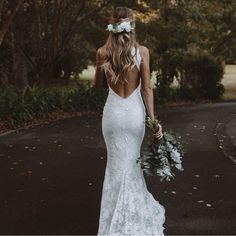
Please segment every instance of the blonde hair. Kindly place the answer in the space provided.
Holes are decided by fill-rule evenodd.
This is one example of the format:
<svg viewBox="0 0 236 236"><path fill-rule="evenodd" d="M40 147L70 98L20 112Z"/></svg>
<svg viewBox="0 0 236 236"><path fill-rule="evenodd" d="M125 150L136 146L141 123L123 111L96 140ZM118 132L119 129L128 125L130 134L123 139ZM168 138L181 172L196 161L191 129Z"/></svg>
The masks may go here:
<svg viewBox="0 0 236 236"><path fill-rule="evenodd" d="M137 50L138 44L136 41L135 33L133 30L129 32L125 31L118 33L109 32L108 38L104 46L100 48L98 52L101 57L102 62L101 67L104 71L107 78L108 79L115 84L119 81L119 82L123 83L128 82L127 77L126 79L127 72L135 67L134 55L131 54L133 46ZM131 10L125 7L116 7L113 16L111 19L113 22L117 23L129 20L130 21L134 22L134 18Z"/></svg>

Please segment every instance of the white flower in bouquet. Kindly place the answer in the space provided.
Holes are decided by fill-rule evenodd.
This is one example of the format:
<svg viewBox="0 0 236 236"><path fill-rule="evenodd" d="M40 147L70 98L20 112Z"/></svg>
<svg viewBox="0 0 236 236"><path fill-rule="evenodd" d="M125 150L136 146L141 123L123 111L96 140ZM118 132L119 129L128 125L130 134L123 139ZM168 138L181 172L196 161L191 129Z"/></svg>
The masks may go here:
<svg viewBox="0 0 236 236"><path fill-rule="evenodd" d="M180 170L184 170L183 169L181 164L175 164L175 167Z"/></svg>
<svg viewBox="0 0 236 236"><path fill-rule="evenodd" d="M172 159L177 163L181 163L182 161L181 160L181 156L179 152L175 149L173 149L170 154Z"/></svg>
<svg viewBox="0 0 236 236"><path fill-rule="evenodd" d="M170 168L166 166L165 167L163 170L163 173L166 175L171 176L172 175L171 172Z"/></svg>

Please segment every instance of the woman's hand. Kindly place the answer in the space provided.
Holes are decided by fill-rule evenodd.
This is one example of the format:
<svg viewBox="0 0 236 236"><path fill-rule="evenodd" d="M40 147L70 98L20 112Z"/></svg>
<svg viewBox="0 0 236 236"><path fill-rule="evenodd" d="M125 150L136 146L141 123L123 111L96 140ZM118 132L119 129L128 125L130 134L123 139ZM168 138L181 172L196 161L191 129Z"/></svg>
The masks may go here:
<svg viewBox="0 0 236 236"><path fill-rule="evenodd" d="M159 124L158 123L159 129L156 133L153 133L154 137L160 140L163 136L162 130L162 126Z"/></svg>

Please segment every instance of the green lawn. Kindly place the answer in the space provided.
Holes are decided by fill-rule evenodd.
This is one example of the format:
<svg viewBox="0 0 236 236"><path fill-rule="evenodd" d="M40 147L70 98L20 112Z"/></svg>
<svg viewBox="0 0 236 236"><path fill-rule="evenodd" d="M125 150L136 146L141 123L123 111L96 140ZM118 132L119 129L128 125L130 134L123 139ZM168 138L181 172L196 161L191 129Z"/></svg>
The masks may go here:
<svg viewBox="0 0 236 236"><path fill-rule="evenodd" d="M222 83L225 87L225 93L223 97L224 100L231 100L236 99L236 65L226 65L225 69L225 73ZM94 76L95 72L95 68L93 66L89 66L87 70L84 70L82 74L80 74L80 78L86 80L90 80L95 77ZM152 83L154 86L155 80L155 76L152 76Z"/></svg>
<svg viewBox="0 0 236 236"><path fill-rule="evenodd" d="M225 87L225 91L224 98L225 100L229 100L236 99L236 65L227 65L225 69L225 73L224 77L222 81L222 83Z"/></svg>

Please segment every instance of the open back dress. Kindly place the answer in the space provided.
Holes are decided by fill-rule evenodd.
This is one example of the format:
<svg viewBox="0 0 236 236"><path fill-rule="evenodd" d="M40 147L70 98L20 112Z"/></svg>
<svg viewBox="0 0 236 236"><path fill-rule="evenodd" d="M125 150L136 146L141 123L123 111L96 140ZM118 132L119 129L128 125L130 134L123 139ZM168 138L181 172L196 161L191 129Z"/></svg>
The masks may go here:
<svg viewBox="0 0 236 236"><path fill-rule="evenodd" d="M135 161L140 156L141 146L145 132L145 124L146 112L141 93L141 78L139 77L139 84L128 97L124 98L119 95L109 86L109 91L103 111L102 122L102 131L107 150L107 160L103 184L99 222L98 235L164 235L165 209L153 196L148 190L146 184L140 164ZM138 49L133 48L132 51L137 68L140 70L141 57Z"/></svg>

